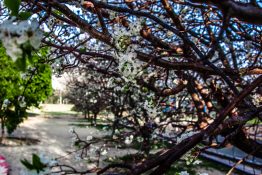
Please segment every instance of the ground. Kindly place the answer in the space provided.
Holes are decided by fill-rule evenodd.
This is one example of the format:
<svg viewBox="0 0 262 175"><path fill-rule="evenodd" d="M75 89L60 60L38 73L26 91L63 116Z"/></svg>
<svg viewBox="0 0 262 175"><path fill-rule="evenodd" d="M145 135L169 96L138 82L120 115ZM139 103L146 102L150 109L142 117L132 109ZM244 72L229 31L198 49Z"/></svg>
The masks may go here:
<svg viewBox="0 0 262 175"><path fill-rule="evenodd" d="M23 123L20 126L11 136L18 137L36 139L40 141L37 144L27 145L0 146L0 153L5 156L7 160L11 166L11 170L10 175L20 175L25 168L23 166L20 162L20 160L25 158L30 159L33 152L34 153L48 155L51 157L58 157L67 155L69 151L72 151L73 149L71 145L71 136L69 132L70 127L74 124L79 121L79 120L74 113L68 113L71 115L66 115L62 112L60 113L54 110L60 110L64 107L58 106L52 106L52 105L47 108L51 108L45 114L33 116L30 117ZM104 136L109 133L90 127L77 127L75 128L80 137L85 138L89 135L96 137L100 137ZM206 169L201 168L197 171L202 172L206 172L210 175L219 175L223 173L213 169L206 170ZM132 152L132 150L126 150L121 152L114 150L110 150L112 154L117 154L119 155ZM62 162L76 165L78 163L72 162L72 157L61 159ZM87 165L80 164L79 167L86 167ZM63 111L67 111L64 108ZM43 109L46 111L48 109Z"/></svg>

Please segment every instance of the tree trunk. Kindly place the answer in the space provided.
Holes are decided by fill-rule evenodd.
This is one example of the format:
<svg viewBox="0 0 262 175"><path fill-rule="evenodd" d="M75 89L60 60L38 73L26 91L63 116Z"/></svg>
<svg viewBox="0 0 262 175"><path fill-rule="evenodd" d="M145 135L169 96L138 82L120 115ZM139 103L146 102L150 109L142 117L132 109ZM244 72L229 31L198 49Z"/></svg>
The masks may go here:
<svg viewBox="0 0 262 175"><path fill-rule="evenodd" d="M98 113L94 113L94 118L93 118L95 126L96 126L97 122L97 117Z"/></svg>
<svg viewBox="0 0 262 175"><path fill-rule="evenodd" d="M87 119L87 113L88 112L84 111L84 119Z"/></svg>
<svg viewBox="0 0 262 175"><path fill-rule="evenodd" d="M151 148L150 142L150 138L149 137L145 137L144 135L141 149L144 153L144 154L148 156L150 152Z"/></svg>
<svg viewBox="0 0 262 175"><path fill-rule="evenodd" d="M87 117L90 118L90 113L88 109L87 113Z"/></svg>
<svg viewBox="0 0 262 175"><path fill-rule="evenodd" d="M5 128L4 121L4 117L1 117L1 132L0 143L1 145L5 132Z"/></svg>
<svg viewBox="0 0 262 175"><path fill-rule="evenodd" d="M119 119L118 115L115 115L115 118L112 126L112 130L111 137L113 137L115 133L115 131L118 126Z"/></svg>

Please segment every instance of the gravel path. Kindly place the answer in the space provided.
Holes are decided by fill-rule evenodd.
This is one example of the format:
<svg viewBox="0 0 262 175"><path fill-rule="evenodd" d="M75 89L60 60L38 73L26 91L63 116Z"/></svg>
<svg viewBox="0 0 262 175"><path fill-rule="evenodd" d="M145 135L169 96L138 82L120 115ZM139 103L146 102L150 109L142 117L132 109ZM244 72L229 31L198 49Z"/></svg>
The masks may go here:
<svg viewBox="0 0 262 175"><path fill-rule="evenodd" d="M65 116L58 118L48 118L41 116L34 117L30 117L23 123L20 126L11 136L18 137L37 139L41 141L36 145L10 146L6 147L0 146L0 154L5 156L7 160L11 167L10 175L21 175L25 169L19 160L26 158L30 160L32 153L48 155L50 157L58 157L67 155L68 151L72 151L73 149L71 146L71 136L68 130L71 128L70 124L76 123L76 118ZM90 127L86 128L76 127L76 131L81 138L86 138L87 136L100 137L107 135L106 131L100 132L102 131ZM88 168L89 165L87 163L83 164L76 164L80 162L73 162L71 156L66 159L62 159L62 163L72 165L72 164L78 168ZM110 156L114 155L119 156L129 153L134 153L134 150L128 149L129 150L110 149L110 153L106 156ZM205 172L209 174L216 175L221 175L221 172L218 171L211 168L210 170L199 168L197 172Z"/></svg>
<svg viewBox="0 0 262 175"><path fill-rule="evenodd" d="M31 145L0 147L0 153L5 156L7 160L11 166L11 170L10 175L20 175L24 167L19 161L24 158L31 159L32 152L33 153L48 155L55 157L63 156L67 154L66 150L67 151L72 150L71 145L71 137L69 132L68 132L71 126L70 125L76 120L72 118L46 118L39 116L34 117L30 117L22 124L20 126L11 136L18 137L23 137L37 139L41 141L35 145ZM99 137L103 135L102 132L93 128L75 128L80 137L85 137L88 135ZM66 164L69 161L64 160Z"/></svg>

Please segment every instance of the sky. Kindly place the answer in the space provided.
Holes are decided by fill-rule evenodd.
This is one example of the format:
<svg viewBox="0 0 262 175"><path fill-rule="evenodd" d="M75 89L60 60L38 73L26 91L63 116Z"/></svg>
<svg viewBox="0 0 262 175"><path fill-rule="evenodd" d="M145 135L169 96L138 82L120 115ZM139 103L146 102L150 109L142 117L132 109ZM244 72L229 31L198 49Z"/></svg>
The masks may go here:
<svg viewBox="0 0 262 175"><path fill-rule="evenodd" d="M52 75L52 85L53 89L57 90L61 90L64 91L66 86L66 79L64 75L66 74L61 75L60 77L58 77L54 75Z"/></svg>

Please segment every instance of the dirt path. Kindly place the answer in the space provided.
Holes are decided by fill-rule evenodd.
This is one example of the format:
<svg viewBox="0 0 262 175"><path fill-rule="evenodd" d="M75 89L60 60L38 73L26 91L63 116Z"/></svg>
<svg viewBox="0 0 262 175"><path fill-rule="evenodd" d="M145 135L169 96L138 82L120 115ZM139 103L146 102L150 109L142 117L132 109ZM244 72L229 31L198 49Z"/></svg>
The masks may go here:
<svg viewBox="0 0 262 175"><path fill-rule="evenodd" d="M48 118L41 116L34 117L30 117L10 136L17 137L24 137L36 139L40 140L39 144L33 145L14 146L2 147L0 145L0 154L4 155L9 163L10 163L11 169L10 175L21 175L25 169L19 160L26 158L30 160L32 153L48 155L50 157L58 157L67 155L68 151L72 151L73 149L71 146L71 136L69 130L72 124L77 122L76 118L65 116L57 118ZM108 134L106 131L101 132L101 131L94 128L88 127L89 128L81 127L75 127L76 132L78 133L81 138L86 138L87 136L100 137L104 136ZM76 165L80 162L74 162L71 156L67 159L63 159L62 162L63 163L83 168L88 168L88 163ZM132 150L128 150L110 149L110 152L108 156L117 155L122 155L133 152ZM202 169L198 169L198 172L206 172L213 175L221 175L220 172L211 168L211 170Z"/></svg>
<svg viewBox="0 0 262 175"><path fill-rule="evenodd" d="M4 155L9 163L11 164L11 170L10 175L20 175L24 168L20 162L21 159L27 158L31 158L32 153L42 154L46 155L50 155L54 157L57 157L66 155L68 151L72 150L71 143L71 137L69 132L68 132L71 126L69 125L76 120L72 118L46 118L39 116L31 117L22 124L20 126L11 136L18 137L24 137L31 138L41 140L37 145L31 145L0 147L0 154ZM88 135L96 136L97 137L102 136L102 132L93 128L75 128L80 137L85 137Z"/></svg>

